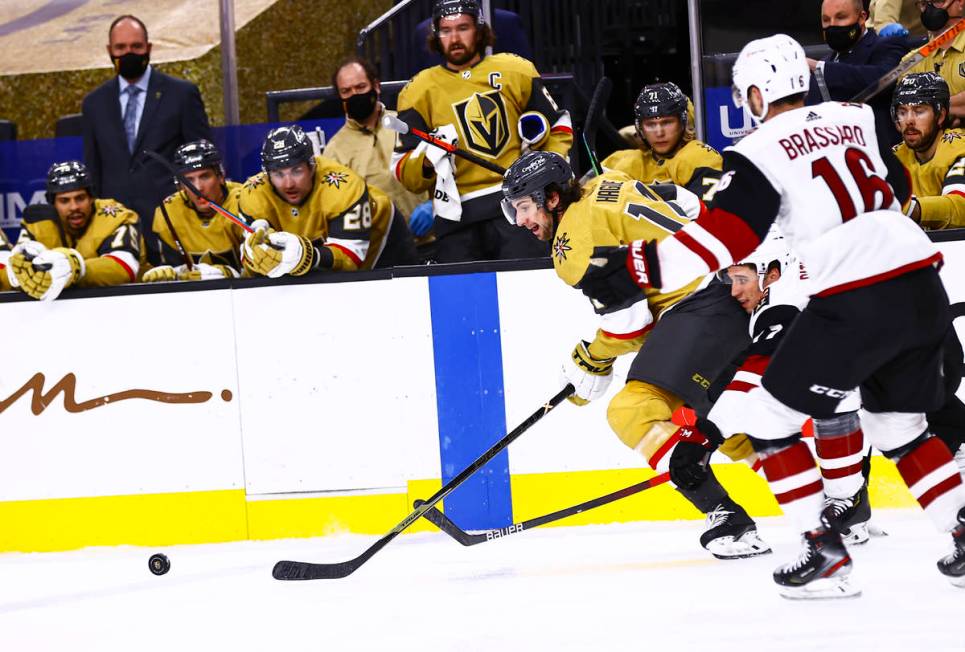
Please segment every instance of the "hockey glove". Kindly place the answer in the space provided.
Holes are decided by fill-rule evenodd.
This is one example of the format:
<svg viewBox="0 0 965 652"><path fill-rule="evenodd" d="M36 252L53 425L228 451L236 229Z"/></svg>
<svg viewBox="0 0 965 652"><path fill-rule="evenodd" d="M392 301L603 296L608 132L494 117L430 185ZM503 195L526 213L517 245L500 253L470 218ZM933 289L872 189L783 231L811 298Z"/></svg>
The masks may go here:
<svg viewBox="0 0 965 652"><path fill-rule="evenodd" d="M188 270L184 265L178 267L176 271L177 279L183 281L212 280L218 280L226 278L239 278L238 274L232 267L225 265L214 265L203 263L195 263L192 270Z"/></svg>
<svg viewBox="0 0 965 652"><path fill-rule="evenodd" d="M550 127L547 119L543 114L536 111L530 111L521 115L518 122L518 133L521 139L521 150L523 154L534 148L538 148L544 144L550 132Z"/></svg>
<svg viewBox="0 0 965 652"><path fill-rule="evenodd" d="M177 270L173 267L169 265L160 265L162 266L155 267L145 272L142 277L142 282L146 283L163 282L169 282L177 280Z"/></svg>
<svg viewBox="0 0 965 652"><path fill-rule="evenodd" d="M707 468L710 456L716 448L700 431L692 427L681 427L677 433L679 439L673 449L669 463L669 474L675 485L684 489L693 489L702 484L709 477Z"/></svg>
<svg viewBox="0 0 965 652"><path fill-rule="evenodd" d="M63 290L82 278L85 272L84 259L78 251L64 247L42 251L35 256L28 258L29 254L22 251L10 256L10 265L16 278L17 284L27 294L35 299L48 301L56 299Z"/></svg>
<svg viewBox="0 0 965 652"><path fill-rule="evenodd" d="M439 163L443 160L449 158L451 164L451 154L447 150L429 143L428 142L425 157L434 168L438 168ZM430 132L431 135L438 139L454 145L458 145L458 138L455 126L451 124L447 124L439 127Z"/></svg>
<svg viewBox="0 0 965 652"><path fill-rule="evenodd" d="M434 221L432 201L426 201L415 208L410 216L409 225L410 230L414 236L419 237L423 236L432 228Z"/></svg>
<svg viewBox="0 0 965 652"><path fill-rule="evenodd" d="M594 248L589 267L577 286L587 296L592 300L597 308L616 306L636 297L647 288L660 288L659 264L657 258L656 241L636 240L628 246Z"/></svg>
<svg viewBox="0 0 965 652"><path fill-rule="evenodd" d="M563 382L573 384L574 392L567 399L573 403L581 406L605 394L612 379L612 369L615 358L596 359L588 351L589 342L581 341L576 346L568 358L564 361L561 372Z"/></svg>

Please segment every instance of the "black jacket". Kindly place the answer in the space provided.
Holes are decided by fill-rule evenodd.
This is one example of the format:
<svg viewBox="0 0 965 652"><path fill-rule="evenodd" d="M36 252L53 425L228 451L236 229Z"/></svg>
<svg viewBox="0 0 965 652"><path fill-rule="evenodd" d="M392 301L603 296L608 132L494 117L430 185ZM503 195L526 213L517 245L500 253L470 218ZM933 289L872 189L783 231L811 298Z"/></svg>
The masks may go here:
<svg viewBox="0 0 965 652"><path fill-rule="evenodd" d="M88 94L82 102L82 123L85 161L92 176L95 193L98 197L116 199L139 214L143 233L150 243L150 229L154 211L162 198L174 190L171 173L157 162L138 156L142 150L151 149L170 161L177 147L187 142L202 138L211 139L211 130L199 90L194 84L167 75L152 67L133 156L128 150L119 101L119 79L115 76Z"/></svg>
<svg viewBox="0 0 965 652"><path fill-rule="evenodd" d="M880 37L873 29L869 28L851 51L841 54L833 52L824 59L824 77L832 101L849 101L862 90L894 68L911 47L904 37ZM879 134L889 142L898 143L900 137L890 118L890 105L894 86L882 91L868 102L874 111ZM823 101L814 76L812 76L806 104L817 104Z"/></svg>

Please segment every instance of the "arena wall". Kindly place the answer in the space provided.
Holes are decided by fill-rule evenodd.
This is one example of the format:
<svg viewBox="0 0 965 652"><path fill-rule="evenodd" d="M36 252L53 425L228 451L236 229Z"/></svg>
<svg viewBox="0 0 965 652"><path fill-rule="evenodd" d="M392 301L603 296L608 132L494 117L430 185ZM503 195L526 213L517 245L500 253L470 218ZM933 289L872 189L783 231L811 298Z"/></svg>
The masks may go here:
<svg viewBox="0 0 965 652"><path fill-rule="evenodd" d="M339 532L382 534L404 518L416 498L425 498L559 390L558 365L579 337L592 338L596 320L581 295L563 286L548 269L425 276L421 269L404 276L374 273L362 282L296 281L282 285L200 283L194 291L145 294L143 286L52 302L2 301L0 311L10 345L0 364L0 551L43 551L116 544L157 545L324 535ZM563 404L446 500L445 511L465 528L497 527L601 495L653 475L608 431L603 400L582 408ZM567 525L651 519L699 518L699 514L665 485L563 522ZM720 478L755 515L779 514L764 482L743 464L718 463ZM913 505L891 463L876 457L871 500L878 508ZM948 262L941 273L960 314L965 315L965 240L940 243ZM621 360L610 393L615 393L630 360ZM420 521L409 532L433 528ZM959 334L965 337L965 319L958 319Z"/></svg>

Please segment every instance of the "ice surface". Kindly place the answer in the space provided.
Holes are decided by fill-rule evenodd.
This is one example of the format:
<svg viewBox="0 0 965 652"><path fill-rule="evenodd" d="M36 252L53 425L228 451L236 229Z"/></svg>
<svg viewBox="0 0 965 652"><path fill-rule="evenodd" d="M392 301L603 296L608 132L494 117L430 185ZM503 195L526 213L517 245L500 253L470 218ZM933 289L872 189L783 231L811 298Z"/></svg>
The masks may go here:
<svg viewBox="0 0 965 652"><path fill-rule="evenodd" d="M919 511L880 510L874 521L891 534L854 549L855 578L865 595L848 601L794 602L779 598L769 576L775 565L797 555L797 537L783 518L763 519L759 528L776 553L749 560L718 561L698 547L699 521L537 529L466 549L440 533L400 536L347 579L289 583L272 580L270 572L275 560L340 561L355 557L376 538L350 535L317 539L169 547L165 549L118 547L60 553L0 555L0 650L8 652L58 650L136 651L465 650L649 650L655 652L749 650L965 650L965 590L953 587L936 570L935 561L948 550L948 535L939 535ZM148 557L159 550L171 557L169 574L157 578L148 571Z"/></svg>

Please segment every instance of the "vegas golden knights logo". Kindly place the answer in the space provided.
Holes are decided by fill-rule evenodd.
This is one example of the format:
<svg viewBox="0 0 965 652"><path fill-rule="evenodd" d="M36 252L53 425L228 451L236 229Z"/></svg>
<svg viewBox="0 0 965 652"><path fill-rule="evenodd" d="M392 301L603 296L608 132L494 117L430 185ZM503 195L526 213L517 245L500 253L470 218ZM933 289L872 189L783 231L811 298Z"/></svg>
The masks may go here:
<svg viewBox="0 0 965 652"><path fill-rule="evenodd" d="M464 101L453 105L454 111L460 121L461 129L467 140L467 148L497 158L509 140L508 121L503 99L498 89L486 93L475 93Z"/></svg>

